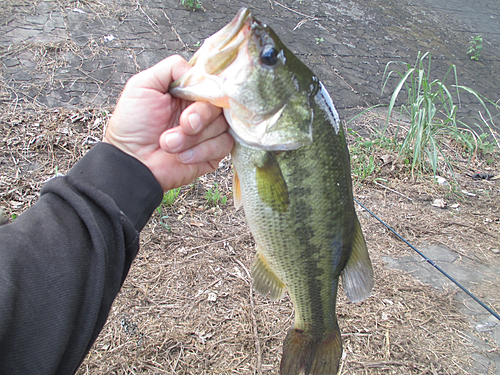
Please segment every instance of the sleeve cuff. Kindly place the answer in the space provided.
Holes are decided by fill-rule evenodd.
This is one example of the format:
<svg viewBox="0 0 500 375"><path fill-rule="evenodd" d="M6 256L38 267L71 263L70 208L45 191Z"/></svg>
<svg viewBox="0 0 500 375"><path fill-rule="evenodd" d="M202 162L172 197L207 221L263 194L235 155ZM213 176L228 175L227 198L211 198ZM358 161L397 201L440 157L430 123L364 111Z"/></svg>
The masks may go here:
<svg viewBox="0 0 500 375"><path fill-rule="evenodd" d="M108 143L101 142L96 145L81 159L71 168L67 175L78 180L92 185L112 198L120 210L125 214L139 232L146 224L154 210L162 201L163 191L160 185L152 173L143 163Z"/></svg>

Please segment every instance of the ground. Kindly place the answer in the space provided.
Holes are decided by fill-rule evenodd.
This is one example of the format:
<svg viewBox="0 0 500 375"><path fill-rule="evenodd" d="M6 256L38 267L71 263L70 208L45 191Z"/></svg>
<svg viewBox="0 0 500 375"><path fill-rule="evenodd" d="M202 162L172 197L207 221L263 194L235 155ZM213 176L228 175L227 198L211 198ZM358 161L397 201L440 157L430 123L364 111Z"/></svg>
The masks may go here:
<svg viewBox="0 0 500 375"><path fill-rule="evenodd" d="M12 219L33 204L43 183L55 174L64 173L102 137L102 132L127 77L175 52L189 58L200 41L222 27L244 2L202 2L201 8L191 13L174 1L141 1L117 4L110 1L36 1L6 0L1 10L0 60L0 205ZM182 190L173 205L160 207L143 231L141 250L110 314L108 322L78 374L166 373L175 374L277 374L283 339L294 318L288 297L276 303L252 293L250 271L255 246L242 212L232 208L231 163L227 157L216 173L204 176ZM308 2L304 0L285 4L266 1L251 2L257 17L269 23L287 45L321 77L339 108L344 123L364 108L386 100L388 93L380 95L385 65L390 60L414 61L418 50L433 50L435 77L442 78L451 63L457 64L462 82L494 100L499 99L499 43L490 43L500 35L495 12L478 10L463 23L458 13L469 5L450 1L434 2L442 8L432 9L426 1L411 5L401 1L388 1L383 8L372 9L367 2ZM499 323L427 264L359 206L358 212L374 265L377 282L372 296L360 304L350 304L340 292L338 312L345 354L341 364L341 374L500 374ZM372 148L377 167L368 177L354 172L354 195L359 201L433 259L497 312L500 307L499 281L500 191L498 180L472 180L475 172L499 175L498 157L486 154L456 159L456 182L448 174L449 186L434 185L426 175L410 173L391 150ZM348 124L369 139L372 130L384 124L384 117L371 111ZM486 40L482 58L476 63L465 54L469 37L481 32ZM359 149L363 144L353 133L349 137L353 163L366 156ZM211 189L229 200L213 207L205 195ZM463 115L471 117L477 112L470 98L464 98ZM447 201L445 209L431 205L438 197Z"/></svg>

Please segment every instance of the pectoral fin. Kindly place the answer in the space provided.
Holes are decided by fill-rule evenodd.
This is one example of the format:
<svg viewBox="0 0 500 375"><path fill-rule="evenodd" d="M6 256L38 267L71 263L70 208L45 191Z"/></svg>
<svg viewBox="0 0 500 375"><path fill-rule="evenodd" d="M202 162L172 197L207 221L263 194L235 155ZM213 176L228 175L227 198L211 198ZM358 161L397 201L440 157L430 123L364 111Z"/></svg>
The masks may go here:
<svg viewBox="0 0 500 375"><path fill-rule="evenodd" d="M275 157L272 153L266 152L256 169L256 180L258 193L261 200L275 211L280 212L285 212L288 210L289 200L288 189L279 165Z"/></svg>
<svg viewBox="0 0 500 375"><path fill-rule="evenodd" d="M234 169L233 172L233 200L235 209L238 210L243 204L241 193L241 188L239 178L236 169Z"/></svg>
<svg viewBox="0 0 500 375"><path fill-rule="evenodd" d="M275 274L270 267L267 261L261 253L258 250L252 267L253 288L261 295L265 296L270 292L270 299L274 301L280 299L283 295L285 290L285 286L281 280Z"/></svg>
<svg viewBox="0 0 500 375"><path fill-rule="evenodd" d="M365 242L358 219L356 217L355 224L352 252L348 261L342 273L342 282L345 293L351 302L359 302L366 298L370 295L374 285L373 270Z"/></svg>

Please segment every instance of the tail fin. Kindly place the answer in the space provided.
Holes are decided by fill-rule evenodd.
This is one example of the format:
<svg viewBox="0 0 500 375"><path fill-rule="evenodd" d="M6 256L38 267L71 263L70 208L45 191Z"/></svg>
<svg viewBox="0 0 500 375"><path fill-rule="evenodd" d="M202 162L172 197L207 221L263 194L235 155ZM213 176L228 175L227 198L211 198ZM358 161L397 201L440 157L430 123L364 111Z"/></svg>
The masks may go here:
<svg viewBox="0 0 500 375"><path fill-rule="evenodd" d="M321 336L312 336L299 329L291 328L286 336L283 347L283 354L281 362L280 371L280 375L297 375L301 374L308 375L337 375L340 360L342 355L342 349L339 326L332 332L328 332Z"/></svg>

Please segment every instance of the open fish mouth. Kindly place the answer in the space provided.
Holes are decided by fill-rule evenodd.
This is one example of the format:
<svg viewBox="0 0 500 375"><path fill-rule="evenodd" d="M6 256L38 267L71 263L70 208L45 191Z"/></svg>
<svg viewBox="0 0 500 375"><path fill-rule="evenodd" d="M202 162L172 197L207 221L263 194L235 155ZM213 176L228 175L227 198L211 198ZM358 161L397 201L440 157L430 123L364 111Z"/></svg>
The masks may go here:
<svg viewBox="0 0 500 375"><path fill-rule="evenodd" d="M238 13L231 22L206 40L189 61L189 64L196 68L171 84L170 90L175 96L177 88L184 88L181 96L186 99L193 100L202 100L207 98L201 98L194 93L189 94L185 88L190 87L198 87L201 85L208 86L204 80L214 80L216 76L226 69L235 60L246 40L250 37L253 18L249 9L243 8ZM223 107L227 107L227 104L220 101L210 100L214 104ZM202 68L203 72L198 71Z"/></svg>

